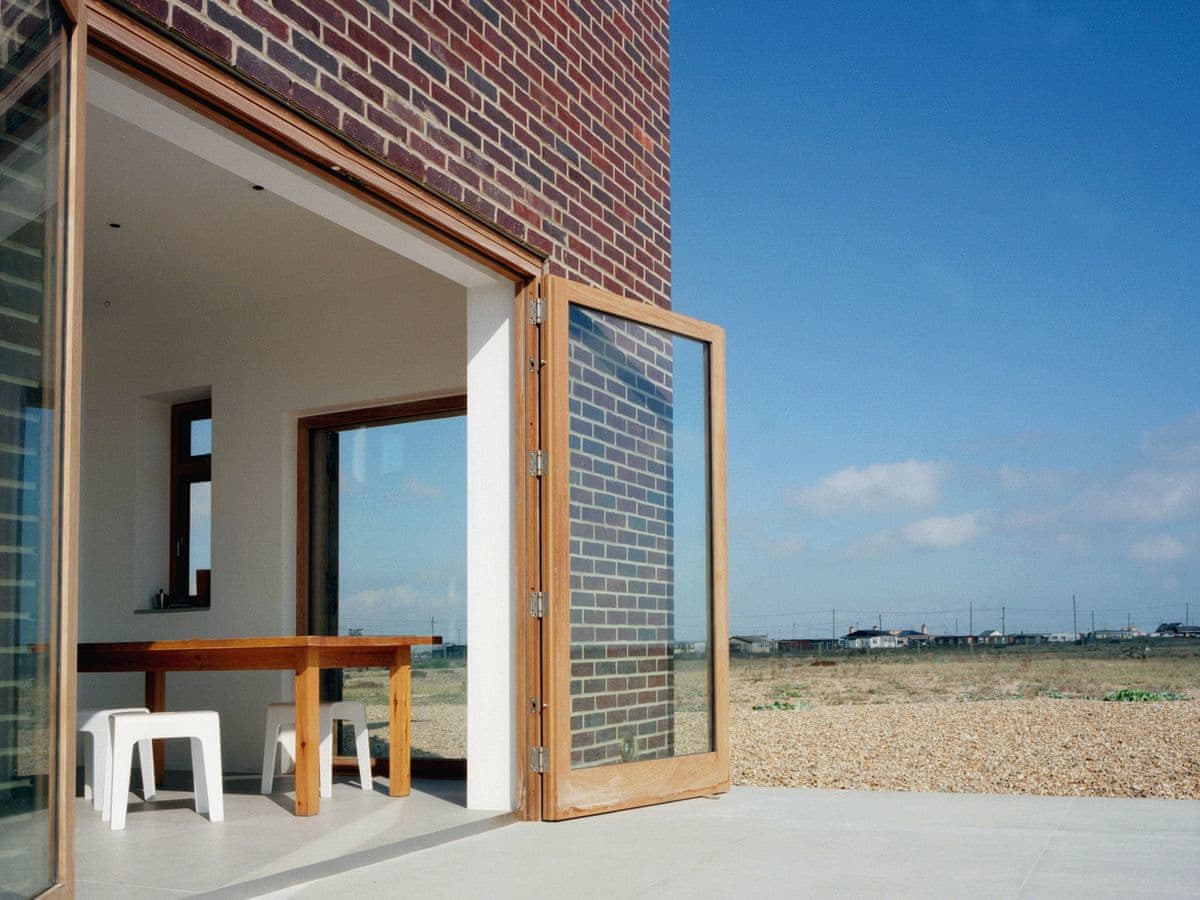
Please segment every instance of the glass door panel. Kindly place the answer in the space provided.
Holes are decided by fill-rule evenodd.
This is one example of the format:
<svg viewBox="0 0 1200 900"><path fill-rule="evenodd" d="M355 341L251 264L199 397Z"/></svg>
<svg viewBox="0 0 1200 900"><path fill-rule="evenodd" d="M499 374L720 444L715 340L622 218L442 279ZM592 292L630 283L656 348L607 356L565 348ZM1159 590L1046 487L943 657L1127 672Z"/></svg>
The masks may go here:
<svg viewBox="0 0 1200 900"><path fill-rule="evenodd" d="M63 462L63 394L70 389L62 370L68 250L72 245L62 223L76 221L67 204L68 162L65 119L69 98L68 23L55 0L0 4L0 112L5 130L0 141L0 896L32 896L60 881L59 852L64 835L57 801L64 789L57 760L62 701L58 634L63 610L60 545Z"/></svg>
<svg viewBox="0 0 1200 900"><path fill-rule="evenodd" d="M412 750L414 758L459 759L466 758L466 430L461 408L455 413L400 420L344 424L310 430L310 622L312 632L339 635L441 634L445 644L414 651ZM386 670L349 670L329 673L322 687L323 698L357 700L367 705L372 757L387 758L388 678Z"/></svg>
<svg viewBox="0 0 1200 900"><path fill-rule="evenodd" d="M550 600L547 681L548 780L544 786L545 818L561 818L723 790L728 781L724 567L723 336L719 328L556 279L549 279L546 346L549 375L545 390L549 489L543 492Z"/></svg>

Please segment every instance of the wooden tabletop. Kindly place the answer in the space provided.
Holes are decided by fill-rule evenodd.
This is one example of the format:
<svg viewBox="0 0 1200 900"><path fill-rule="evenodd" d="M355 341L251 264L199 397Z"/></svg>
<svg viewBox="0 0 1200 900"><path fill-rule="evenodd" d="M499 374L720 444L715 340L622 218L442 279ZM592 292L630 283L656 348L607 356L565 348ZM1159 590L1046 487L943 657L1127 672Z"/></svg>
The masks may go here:
<svg viewBox="0 0 1200 900"><path fill-rule="evenodd" d="M118 672L145 671L149 669L196 670L294 669L302 656L321 668L346 667L387 666L399 647L442 644L441 636L400 635L386 636L308 636L292 636L117 642L90 642L78 644L78 670L82 672Z"/></svg>

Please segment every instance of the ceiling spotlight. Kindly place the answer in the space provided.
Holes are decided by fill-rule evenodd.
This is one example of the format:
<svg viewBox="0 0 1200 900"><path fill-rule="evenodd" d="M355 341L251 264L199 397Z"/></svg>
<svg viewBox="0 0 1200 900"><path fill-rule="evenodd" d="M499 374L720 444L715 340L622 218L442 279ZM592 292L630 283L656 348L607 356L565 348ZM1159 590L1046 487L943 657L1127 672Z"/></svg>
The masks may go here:
<svg viewBox="0 0 1200 900"><path fill-rule="evenodd" d="M109 227L114 229L118 229L122 227L120 223L116 222L109 222Z"/></svg>
<svg viewBox="0 0 1200 900"><path fill-rule="evenodd" d="M262 191L265 189L263 185L257 184L252 185L252 190L257 191Z"/></svg>

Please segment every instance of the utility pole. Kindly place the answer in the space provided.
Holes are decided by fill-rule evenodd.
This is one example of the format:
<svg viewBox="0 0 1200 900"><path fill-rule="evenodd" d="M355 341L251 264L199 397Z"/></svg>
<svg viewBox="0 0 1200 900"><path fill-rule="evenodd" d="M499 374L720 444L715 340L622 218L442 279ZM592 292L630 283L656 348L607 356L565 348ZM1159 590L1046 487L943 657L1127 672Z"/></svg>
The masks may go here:
<svg viewBox="0 0 1200 900"><path fill-rule="evenodd" d="M973 602L971 602L969 606L969 634L974 634L973 617Z"/></svg>
<svg viewBox="0 0 1200 900"><path fill-rule="evenodd" d="M837 638L836 611L836 607L831 610L832 618L832 637L835 641Z"/></svg>
<svg viewBox="0 0 1200 900"><path fill-rule="evenodd" d="M1094 635L1095 632L1095 615L1094 610L1091 613L1091 630Z"/></svg>
<svg viewBox="0 0 1200 900"><path fill-rule="evenodd" d="M431 636L436 634L435 624L436 622L436 618L431 616L430 632Z"/></svg>
<svg viewBox="0 0 1200 900"><path fill-rule="evenodd" d="M1073 633L1077 636L1078 634L1076 597L1073 593L1072 597L1073 619Z"/></svg>
<svg viewBox="0 0 1200 900"><path fill-rule="evenodd" d="M879 614L878 615L878 626L877 630L881 632L882 632L882 617L881 613Z"/></svg>
<svg viewBox="0 0 1200 900"><path fill-rule="evenodd" d="M1006 606L1002 606L1001 634L1006 636Z"/></svg>

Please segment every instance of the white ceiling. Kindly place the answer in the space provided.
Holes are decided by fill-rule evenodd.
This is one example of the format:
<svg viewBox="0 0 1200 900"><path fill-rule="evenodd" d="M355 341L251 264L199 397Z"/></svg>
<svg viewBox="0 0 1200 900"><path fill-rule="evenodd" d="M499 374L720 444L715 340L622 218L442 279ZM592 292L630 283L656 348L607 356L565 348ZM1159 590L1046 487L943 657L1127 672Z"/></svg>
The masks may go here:
<svg viewBox="0 0 1200 900"><path fill-rule="evenodd" d="M311 175L289 165L105 66L89 65L89 105L87 113L84 243L85 312L105 309L106 320L170 318L205 308L324 296L330 301L402 299L407 284L419 281L428 290L441 284L450 296L462 296L462 288L493 282L498 277Z"/></svg>

